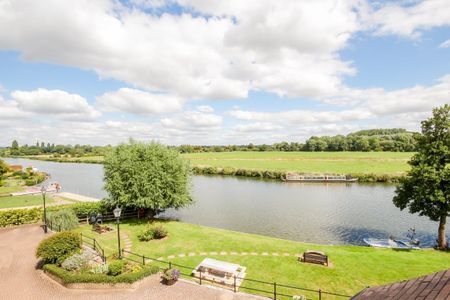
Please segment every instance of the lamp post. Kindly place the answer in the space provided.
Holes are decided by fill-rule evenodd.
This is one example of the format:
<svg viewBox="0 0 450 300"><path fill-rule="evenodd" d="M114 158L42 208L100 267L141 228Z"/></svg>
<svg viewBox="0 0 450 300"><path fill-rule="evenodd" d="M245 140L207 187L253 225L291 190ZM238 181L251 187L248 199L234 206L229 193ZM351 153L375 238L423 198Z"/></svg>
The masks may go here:
<svg viewBox="0 0 450 300"><path fill-rule="evenodd" d="M43 197L43 201L44 217L44 233L47 233L47 227L46 210L46 189L44 185L41 188L41 192Z"/></svg>
<svg viewBox="0 0 450 300"><path fill-rule="evenodd" d="M117 226L118 244L118 249L119 259L121 259L121 255L120 238L120 230L119 225L120 221L119 221L121 213L121 209L118 205L113 211L115 217L117 222Z"/></svg>

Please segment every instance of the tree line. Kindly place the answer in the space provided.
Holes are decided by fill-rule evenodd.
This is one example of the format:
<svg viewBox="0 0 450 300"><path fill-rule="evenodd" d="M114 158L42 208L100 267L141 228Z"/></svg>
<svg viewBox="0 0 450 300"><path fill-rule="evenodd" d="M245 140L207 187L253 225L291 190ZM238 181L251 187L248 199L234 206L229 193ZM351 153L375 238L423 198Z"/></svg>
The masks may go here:
<svg viewBox="0 0 450 300"><path fill-rule="evenodd" d="M182 153L221 152L244 151L281 151L285 152L300 151L383 151L406 152L416 151L416 141L414 136L416 133L406 131L405 129L395 128L391 129L379 129L363 130L351 133L346 136L342 135L328 136L311 136L305 143L291 142L283 142L271 144L265 144L255 145L251 143L244 145L183 145L170 147ZM103 156L112 150L112 146L70 145L58 145L41 142L34 145L22 145L21 147L15 139L10 146L0 150L0 155L13 156L51 154L56 157L64 155L70 155L71 157L94 156Z"/></svg>

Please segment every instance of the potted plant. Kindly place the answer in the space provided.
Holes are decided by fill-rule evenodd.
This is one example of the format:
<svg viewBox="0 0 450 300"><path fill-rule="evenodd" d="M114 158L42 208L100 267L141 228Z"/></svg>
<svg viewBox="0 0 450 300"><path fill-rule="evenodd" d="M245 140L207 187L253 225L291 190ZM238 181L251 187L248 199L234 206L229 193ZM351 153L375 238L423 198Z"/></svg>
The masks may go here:
<svg viewBox="0 0 450 300"><path fill-rule="evenodd" d="M162 277L162 282L167 285L173 285L178 279L180 275L180 271L177 269L171 268L173 269L167 269L163 272Z"/></svg>

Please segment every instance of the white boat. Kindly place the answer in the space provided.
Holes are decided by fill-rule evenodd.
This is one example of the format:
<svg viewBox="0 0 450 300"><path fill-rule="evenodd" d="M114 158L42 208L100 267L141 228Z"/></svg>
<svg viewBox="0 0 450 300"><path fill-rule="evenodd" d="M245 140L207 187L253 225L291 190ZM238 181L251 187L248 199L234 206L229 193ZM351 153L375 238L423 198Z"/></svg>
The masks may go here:
<svg viewBox="0 0 450 300"><path fill-rule="evenodd" d="M397 239L391 236L387 239L365 238L362 240L368 245L374 247L384 248L401 249L420 249L419 247L420 241L414 237L416 236L415 228L411 227L408 231L406 236L409 240Z"/></svg>
<svg viewBox="0 0 450 300"><path fill-rule="evenodd" d="M374 247L382 248L401 249L420 249L417 245L410 241L404 240L390 239L382 239L368 238L364 238L363 241L368 245Z"/></svg>
<svg viewBox="0 0 450 300"><path fill-rule="evenodd" d="M347 175L300 175L296 173L287 173L285 177L284 181L303 182L355 182L359 180L357 179Z"/></svg>

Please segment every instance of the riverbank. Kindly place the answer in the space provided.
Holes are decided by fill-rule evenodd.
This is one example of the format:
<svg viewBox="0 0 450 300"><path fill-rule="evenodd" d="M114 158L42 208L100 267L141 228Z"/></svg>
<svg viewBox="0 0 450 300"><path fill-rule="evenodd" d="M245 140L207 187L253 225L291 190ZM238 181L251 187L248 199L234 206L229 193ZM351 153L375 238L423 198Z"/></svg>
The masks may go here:
<svg viewBox="0 0 450 300"><path fill-rule="evenodd" d="M190 161L194 174L203 175L217 175L238 176L254 178L277 179L283 178L287 172L296 172L302 174L345 174L357 178L359 182L398 182L406 173L409 169L408 161L414 153L396 152L252 152L214 152L183 154L184 158ZM54 157L47 155L29 156L23 158L57 162L102 164L104 158L100 156L84 157Z"/></svg>
<svg viewBox="0 0 450 300"><path fill-rule="evenodd" d="M247 268L247 278L277 283L352 295L367 286L379 285L412 278L445 269L450 267L450 253L432 250L398 251L357 246L337 246L312 244L279 239L275 238L173 221L155 221L151 226L163 226L168 232L168 238L144 242L139 241L137 235L148 226L147 221L125 220L121 223L122 244L131 244L131 251L146 256L187 266L194 267L206 257L239 264ZM75 230L94 238L103 246L109 256L117 252L117 235L113 232L101 235L92 232L91 226L85 225ZM325 252L329 257L332 267L301 263L297 259L305 250L316 250ZM268 289L263 284L252 282L245 282L245 286L257 289ZM115 224L109 224L113 229Z"/></svg>

